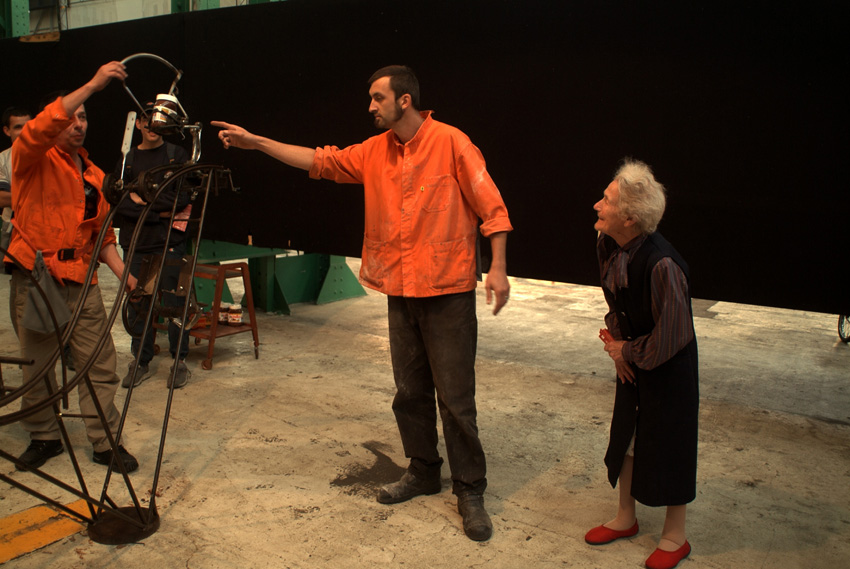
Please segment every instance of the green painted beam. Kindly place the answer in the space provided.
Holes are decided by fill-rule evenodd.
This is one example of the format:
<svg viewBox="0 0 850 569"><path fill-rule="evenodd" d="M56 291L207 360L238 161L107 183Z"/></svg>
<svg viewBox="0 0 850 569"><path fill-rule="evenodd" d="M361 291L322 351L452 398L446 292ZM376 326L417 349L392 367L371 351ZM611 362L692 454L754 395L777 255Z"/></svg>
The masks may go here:
<svg viewBox="0 0 850 569"><path fill-rule="evenodd" d="M194 0L194 5L192 0L171 0L171 12L174 13L189 12L195 10L215 9L220 7L220 0Z"/></svg>
<svg viewBox="0 0 850 569"><path fill-rule="evenodd" d="M329 265L320 290L316 299L316 304L321 304L354 297L365 296L367 293L347 264L344 257L331 255L329 258Z"/></svg>
<svg viewBox="0 0 850 569"><path fill-rule="evenodd" d="M285 295L276 277L276 264L277 260L275 256L266 256L255 258L249 258L248 262L255 309L270 313L278 313L290 316L291 311Z"/></svg>
<svg viewBox="0 0 850 569"><path fill-rule="evenodd" d="M241 259L249 259L288 254L290 252L284 249L257 247L250 245L239 244L223 241L202 239L198 247L198 263L211 263Z"/></svg>
<svg viewBox="0 0 850 569"><path fill-rule="evenodd" d="M319 304L366 295L365 291L345 261L345 257L314 253L296 254L284 249L266 248L212 240L202 240L198 246L198 264L217 264L229 261L247 259L255 308L269 313L291 314L290 305L294 303L313 302ZM205 304L213 302L214 281L195 279L198 302ZM221 301L232 303L232 297L226 286Z"/></svg>
<svg viewBox="0 0 850 569"><path fill-rule="evenodd" d="M24 36L29 35L30 29L29 0L0 0L0 37L7 38Z"/></svg>
<svg viewBox="0 0 850 569"><path fill-rule="evenodd" d="M275 258L275 278L287 303L314 302L318 295L326 270L325 256L317 254L305 254L296 256Z"/></svg>

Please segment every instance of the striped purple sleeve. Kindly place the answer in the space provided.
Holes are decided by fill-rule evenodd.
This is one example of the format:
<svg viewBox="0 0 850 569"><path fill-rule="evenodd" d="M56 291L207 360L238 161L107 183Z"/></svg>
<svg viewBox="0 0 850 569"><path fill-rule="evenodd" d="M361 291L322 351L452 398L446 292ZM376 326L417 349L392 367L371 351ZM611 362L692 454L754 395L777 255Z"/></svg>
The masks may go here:
<svg viewBox="0 0 850 569"><path fill-rule="evenodd" d="M668 361L693 339L693 323L691 315L686 278L680 267L668 256L658 262L653 269L651 277L652 297L652 312L655 325L652 331L647 335L640 337L623 345L623 356L626 361L632 362L640 368L646 370L651 370Z"/></svg>

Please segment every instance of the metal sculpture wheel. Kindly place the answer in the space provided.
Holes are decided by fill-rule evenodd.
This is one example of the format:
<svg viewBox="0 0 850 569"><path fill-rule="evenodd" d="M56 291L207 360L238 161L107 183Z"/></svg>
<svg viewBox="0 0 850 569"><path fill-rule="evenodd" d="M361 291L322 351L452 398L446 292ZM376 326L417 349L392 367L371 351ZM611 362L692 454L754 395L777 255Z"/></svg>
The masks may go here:
<svg viewBox="0 0 850 569"><path fill-rule="evenodd" d="M125 297L122 306L122 319L126 332L136 340L142 337L142 330L147 319L151 301L153 303L152 314L153 322L167 321L182 329L191 329L197 325L202 313L196 297L192 280L192 256L184 256L179 259L166 258L164 263L160 254L152 254L144 257L140 267L137 287ZM180 264L180 272L176 289L165 291L156 286L157 276L165 265ZM183 326L184 304L188 301L185 326ZM165 305L162 300L167 296L174 301Z"/></svg>
<svg viewBox="0 0 850 569"><path fill-rule="evenodd" d="M56 347L52 356L32 374L26 383L16 388L6 387L0 394L0 426L13 423L45 409L52 409L57 419L61 436L77 480L77 485L60 480L37 468L31 468L21 463L15 455L0 448L0 457L27 470L41 479L85 501L87 511L79 513L27 484L28 478L20 479L0 471L0 480L29 494L87 524L89 537L96 542L111 545L137 542L156 532L161 525L156 500L174 388L169 390L163 413L163 424L153 477L149 491L149 507L144 507L122 461L114 461L108 467L99 496L89 489L64 422L67 418L82 418L80 414L67 413L69 396L83 381L94 392L88 373L102 348L111 336L112 325L129 298L138 300L143 296L155 301L152 291L158 289L163 262L160 256L149 259L149 276L142 281L146 284L130 295L119 294L107 314L106 326L101 332L97 348L83 362L77 362L75 375L70 376L64 364L61 369L61 376L53 386L46 375L64 355L58 346L64 346L78 324L82 302L76 309L73 317L64 330L56 333ZM197 227L196 238L201 239L210 190L217 194L221 186L234 190L229 169L214 165L191 164L177 169L173 176L161 183L156 197L172 184L182 184L181 178L185 176L197 181L193 188L198 197L199 207L194 207L190 224ZM157 314L178 324L185 322L187 327L192 325L200 313L190 285L197 263L197 254L177 260L182 264L176 292L188 291L181 295L186 299L177 310L161 308ZM104 410L97 399L93 398L98 418L107 434L114 455L118 454L117 448L127 419L134 388L132 384L128 388L117 432L110 431ZM14 403L35 386L37 381L47 385L47 396L34 405L18 410L11 410ZM132 506L121 507L111 498L109 488L114 475L123 482L132 501ZM94 250L99 251L117 209L113 207L98 237ZM97 262L91 262L83 287L87 291L97 266ZM140 223L136 228L127 254L132 256L141 227ZM143 335L151 325L155 304L143 316L146 320ZM129 263L120 279L119 292L125 289L129 274ZM18 264L23 273L30 274Z"/></svg>
<svg viewBox="0 0 850 569"><path fill-rule="evenodd" d="M55 351L30 376L20 387L0 389L0 427L49 409L53 411L76 478L77 487L62 481L41 470L24 464L14 455L0 448L0 457L28 471L41 479L85 501L86 513L76 511L25 483L27 479L20 480L0 471L1 480L88 524L88 535L95 542L114 545L136 542L156 532L160 524L156 500L173 395L173 381L165 403L161 434L151 486L149 507L143 507L123 462L113 460L108 467L99 496L89 491L64 422L68 418L82 418L82 414L68 414L69 395L83 383L94 393L89 371L103 348L111 338L112 327L120 310L128 331L128 303L149 299L148 309L138 311L144 323L142 335L147 334L155 314L185 329L197 323L200 313L193 291L192 281L197 263L197 252L178 261L182 264L176 289L168 292L184 299L177 308L160 306L160 284L167 244L158 258L148 260L148 276L142 279L143 285L125 297L123 292L130 277L128 261L121 277L118 296L107 312L105 324L95 348L85 361L77 361L75 375L69 376L62 347L68 342L78 324L84 302L81 297L68 324L60 329L46 296L27 270L11 255L7 256L35 285L51 313L56 341ZM201 124L188 125L185 112L176 99L176 84L183 74L164 59L151 54L135 54L122 61L126 63L138 57L152 58L163 63L175 72L175 78L167 94L158 95L154 115L159 104L165 130L171 135L188 129L192 135L193 147L190 161L183 165L170 165L148 171L126 185L120 177L108 175L102 191L109 204L116 206L133 192L147 203L140 219L144 219L154 202L168 189L176 187L175 195L188 191L194 203L190 219L180 218L180 222L192 227L195 239L201 240L210 191L217 193L221 187L236 191L230 170L221 166L199 164ZM118 446L128 415L134 387L132 382L127 391L116 432L111 432L104 410L96 396L92 398L97 417L106 433L113 456L118 456ZM97 259L118 207L112 207L94 244L92 259L83 283L83 297L87 295L98 265ZM121 507L111 498L109 491L113 473L123 481L133 506ZM11 407L38 384L44 385L48 395L30 406L12 411ZM130 112L125 126L123 152L125 157L131 141L135 112ZM125 254L127 259L133 256L142 227L141 221L136 226ZM176 215L176 196L171 208L169 227L165 242L169 242ZM63 363L55 383L47 378L59 359ZM125 84L125 89L139 108L144 110ZM30 360L21 365L34 365ZM185 339L181 333L179 343Z"/></svg>
<svg viewBox="0 0 850 569"><path fill-rule="evenodd" d="M838 322L838 333L840 338L842 342L846 343L850 343L850 316L846 315L839 315Z"/></svg>
<svg viewBox="0 0 850 569"><path fill-rule="evenodd" d="M126 182L114 173L108 173L104 178L102 191L107 201L114 206L118 204L126 193L131 192L136 194L149 204L155 201L160 189L170 178L179 174L179 192L196 193L203 184L203 178L198 171L185 172L185 164L167 164L143 172L134 180ZM155 181L162 178L160 182Z"/></svg>

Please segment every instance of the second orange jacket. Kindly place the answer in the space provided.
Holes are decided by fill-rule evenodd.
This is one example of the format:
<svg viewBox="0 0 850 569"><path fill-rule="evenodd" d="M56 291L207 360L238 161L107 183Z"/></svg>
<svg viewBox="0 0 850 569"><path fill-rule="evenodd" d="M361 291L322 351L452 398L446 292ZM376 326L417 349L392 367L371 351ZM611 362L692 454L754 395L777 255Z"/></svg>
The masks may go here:
<svg viewBox="0 0 850 569"><path fill-rule="evenodd" d="M391 130L341 150L331 146L317 149L309 174L313 178L329 179L341 183L363 183L365 195L365 227L360 278L364 285L389 295L411 297L426 297L463 292L474 289L477 284L475 243L479 217L483 222L480 230L484 237L513 230L501 194L489 175L481 152L462 131L433 119L429 110L422 113L424 120L414 138L403 144Z"/></svg>
<svg viewBox="0 0 850 569"><path fill-rule="evenodd" d="M56 146L56 139L74 120L65 113L60 97L26 124L14 144L12 164L15 185L13 189L12 202L16 223L38 250L54 252L61 249L73 249L87 252L70 260L58 260L55 255L44 256L46 263L53 277L83 283L92 257L91 248L108 214L109 206L101 192L104 172L90 161L84 148L78 151L84 165L84 172L80 172L71 156ZM33 268L36 250L15 230L8 250L27 270ZM98 192L97 214L93 218L85 219L85 197L84 182L89 182ZM114 231L110 227L104 239L104 246L116 243ZM97 282L96 271L92 281Z"/></svg>

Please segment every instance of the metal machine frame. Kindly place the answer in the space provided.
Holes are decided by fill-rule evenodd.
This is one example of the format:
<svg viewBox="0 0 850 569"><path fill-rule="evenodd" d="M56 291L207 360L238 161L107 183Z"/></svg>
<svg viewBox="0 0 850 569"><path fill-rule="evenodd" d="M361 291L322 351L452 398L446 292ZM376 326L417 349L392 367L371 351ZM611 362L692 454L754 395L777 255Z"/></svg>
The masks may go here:
<svg viewBox="0 0 850 569"><path fill-rule="evenodd" d="M16 388L5 388L0 391L0 426L11 424L45 408L52 408L56 416L63 442L69 453L76 477L76 486L56 478L38 469L29 469L7 450L0 449L0 457L30 470L42 479L86 501L87 514L75 511L9 475L0 473L1 480L88 524L88 535L94 541L106 544L120 544L136 542L156 532L160 523L156 499L173 396L174 369L165 408L155 468L149 491L149 505L144 507L122 461L114 461L108 468L98 495L89 490L64 422L65 418L79 418L83 416L66 413L69 394L83 381L92 393L93 387L88 372L108 338L125 296L131 258L142 228L141 221L135 227L129 248L125 253L125 266L118 294L110 310L96 350L83 362L76 362L76 371L71 378L64 360L64 346L75 330L93 277L106 232L110 227L117 208L112 208L98 236L80 299L69 323L62 329L55 325L57 342L54 354L26 383ZM103 196L115 206L134 192L148 202L141 220L162 192L177 184L180 192L190 192L200 207L193 207L189 225L196 229L195 238L201 238L210 193L225 188L235 191L230 170L218 165L199 164L201 123L189 124L185 112L176 100L175 90L182 73L164 59L151 54L136 54L122 60L126 63L142 56L159 60L175 72L175 78L168 93L157 97L151 124L157 122L155 117L160 113L162 134L183 134L185 130L191 131L193 142L192 159L186 164L164 166L167 176L161 183L154 183L151 173L142 173L133 181L125 184L120 177L108 176L104 181ZM125 399L117 432L113 435L109 430L103 410L97 398L93 398L98 417L107 433L113 456L118 456L118 445L129 413L133 392L132 384ZM48 396L34 406L14 411L7 410L39 382L46 386ZM111 498L109 488L116 470L130 496L133 505L121 507ZM61 383L53 385L48 375L61 357L62 363ZM151 291L159 289L167 244L163 249ZM179 320L182 326L191 321L193 303L185 302ZM147 334L152 322L156 303L151 302L143 335ZM187 258L188 275L193 274L197 263L197 249L195 254ZM143 112L141 106L125 83L124 87ZM125 129L125 149L132 136L132 128L128 137ZM176 214L176 197L171 212L171 220ZM136 118L133 111L128 118L128 126ZM30 273L13 259L24 275Z"/></svg>

